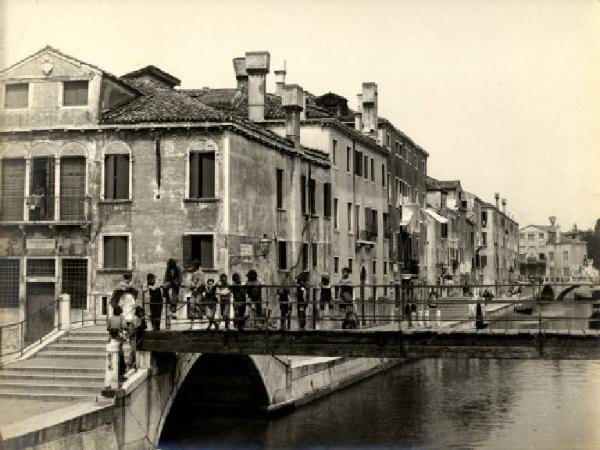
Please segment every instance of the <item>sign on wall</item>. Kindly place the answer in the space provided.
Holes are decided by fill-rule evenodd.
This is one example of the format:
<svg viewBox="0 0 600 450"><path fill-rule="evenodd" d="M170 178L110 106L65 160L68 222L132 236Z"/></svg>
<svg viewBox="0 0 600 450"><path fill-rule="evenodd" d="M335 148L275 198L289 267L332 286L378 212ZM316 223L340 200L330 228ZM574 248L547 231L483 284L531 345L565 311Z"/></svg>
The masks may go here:
<svg viewBox="0 0 600 450"><path fill-rule="evenodd" d="M240 244L240 257L242 261L252 261L253 257L253 246L250 244Z"/></svg>
<svg viewBox="0 0 600 450"><path fill-rule="evenodd" d="M54 239L29 238L26 241L26 250L54 250L56 245L56 240Z"/></svg>

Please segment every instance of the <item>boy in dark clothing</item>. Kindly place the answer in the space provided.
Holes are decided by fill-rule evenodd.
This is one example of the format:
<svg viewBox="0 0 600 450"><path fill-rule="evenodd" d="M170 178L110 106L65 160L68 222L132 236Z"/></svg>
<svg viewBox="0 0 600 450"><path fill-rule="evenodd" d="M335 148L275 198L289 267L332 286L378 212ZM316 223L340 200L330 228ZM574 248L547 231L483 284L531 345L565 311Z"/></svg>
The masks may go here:
<svg viewBox="0 0 600 450"><path fill-rule="evenodd" d="M169 302L171 318L176 319L176 315L179 296L179 291L181 284L181 271L177 265L176 261L173 259L168 259L163 285L164 297Z"/></svg>
<svg viewBox="0 0 600 450"><path fill-rule="evenodd" d="M247 272L246 292L248 297L255 312L256 322L257 324L262 321L263 314L262 307L262 295L260 283L258 279L258 273L252 269Z"/></svg>
<svg viewBox="0 0 600 450"><path fill-rule="evenodd" d="M156 285L156 277L152 272L147 275L147 283L144 287L144 291L148 292L149 300L149 304L152 328L155 331L160 331L160 327L163 304L163 300L160 286Z"/></svg>
<svg viewBox="0 0 600 450"><path fill-rule="evenodd" d="M288 279L289 275L287 273L285 276L284 285L279 287L277 290L280 312L280 329L283 330L290 329L291 316L291 312L289 300L289 296L290 292L287 286L288 284Z"/></svg>
<svg viewBox="0 0 600 450"><path fill-rule="evenodd" d="M204 302L206 305L209 323L207 328L209 331L214 323L216 331L219 327L219 323L215 320L215 316L217 308L217 301L216 288L214 283L214 279L207 280L206 289L204 293Z"/></svg>
<svg viewBox="0 0 600 450"><path fill-rule="evenodd" d="M245 322L246 302L246 293L243 286L241 282L241 278L238 272L232 275L232 285L229 287L233 297L234 313L234 325L236 329L240 330L240 331L244 329Z"/></svg>
<svg viewBox="0 0 600 450"><path fill-rule="evenodd" d="M328 309L331 305L332 299L332 294L329 276L323 275L320 282L320 312L323 313L327 307Z"/></svg>

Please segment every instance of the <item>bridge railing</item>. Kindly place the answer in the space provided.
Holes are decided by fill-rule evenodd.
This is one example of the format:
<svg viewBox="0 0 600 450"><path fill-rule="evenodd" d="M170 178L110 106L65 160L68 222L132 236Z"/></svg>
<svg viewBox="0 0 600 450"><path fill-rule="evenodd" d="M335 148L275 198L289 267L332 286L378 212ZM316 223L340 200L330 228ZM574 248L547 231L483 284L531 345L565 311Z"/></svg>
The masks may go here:
<svg viewBox="0 0 600 450"><path fill-rule="evenodd" d="M206 296L188 294L172 302L150 303L146 297L142 300L150 329L176 330L193 329L288 329L292 330L313 329L356 329L360 328L405 329L434 328L517 329L600 329L600 301L586 298L556 302L541 296L545 285L537 284L439 285L366 285L307 286L300 290L298 286L260 285L260 301L245 295L239 296L225 295L207 300ZM568 283L559 283L551 285L557 290L572 286ZM342 294L351 290L352 297ZM160 323L156 317L160 309ZM154 324L151 318L154 308Z"/></svg>

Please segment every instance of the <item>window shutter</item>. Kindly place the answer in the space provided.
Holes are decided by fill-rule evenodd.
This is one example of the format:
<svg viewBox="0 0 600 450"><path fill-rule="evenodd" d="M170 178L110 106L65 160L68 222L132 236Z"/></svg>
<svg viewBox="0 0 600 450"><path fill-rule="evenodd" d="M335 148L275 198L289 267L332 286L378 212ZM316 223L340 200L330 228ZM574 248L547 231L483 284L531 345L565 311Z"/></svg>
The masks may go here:
<svg viewBox="0 0 600 450"><path fill-rule="evenodd" d="M111 236L105 236L103 242L103 268L113 268L115 267L114 263L115 257L114 238Z"/></svg>
<svg viewBox="0 0 600 450"><path fill-rule="evenodd" d="M191 152L189 156L189 198L199 198L200 195L199 190L199 176L200 178L199 169L199 153L195 152Z"/></svg>
<svg viewBox="0 0 600 450"><path fill-rule="evenodd" d="M183 235L182 238L183 260L183 268L187 269L191 268L193 263L192 258L192 235Z"/></svg>
<svg viewBox="0 0 600 450"><path fill-rule="evenodd" d="M213 240L212 236L204 236L201 241L201 264L203 268L214 268L213 257Z"/></svg>
<svg viewBox="0 0 600 450"><path fill-rule="evenodd" d="M104 169L105 181L105 192L104 194L106 199L114 199L115 197L114 187L115 167L115 155L105 155L105 165Z"/></svg>
<svg viewBox="0 0 600 450"><path fill-rule="evenodd" d="M25 189L25 159L4 159L2 162L2 176L0 190L1 199L0 208L0 218L3 220L23 220L23 209Z"/></svg>
<svg viewBox="0 0 600 450"><path fill-rule="evenodd" d="M84 214L85 188L85 158L81 157L69 157L61 159L60 176L60 214L61 220L74 220L83 219Z"/></svg>
<svg viewBox="0 0 600 450"><path fill-rule="evenodd" d="M114 239L114 252L115 256L114 267L119 268L128 268L128 236L115 236Z"/></svg>
<svg viewBox="0 0 600 450"><path fill-rule="evenodd" d="M304 215L306 212L306 176L302 175L304 176L301 176L301 211Z"/></svg>
<svg viewBox="0 0 600 450"><path fill-rule="evenodd" d="M129 199L129 155L118 154L120 155L115 155L115 175L116 179L115 188L115 199Z"/></svg>
<svg viewBox="0 0 600 450"><path fill-rule="evenodd" d="M199 155L201 158L201 189L200 196L204 198L215 198L215 159L214 153L204 153Z"/></svg>

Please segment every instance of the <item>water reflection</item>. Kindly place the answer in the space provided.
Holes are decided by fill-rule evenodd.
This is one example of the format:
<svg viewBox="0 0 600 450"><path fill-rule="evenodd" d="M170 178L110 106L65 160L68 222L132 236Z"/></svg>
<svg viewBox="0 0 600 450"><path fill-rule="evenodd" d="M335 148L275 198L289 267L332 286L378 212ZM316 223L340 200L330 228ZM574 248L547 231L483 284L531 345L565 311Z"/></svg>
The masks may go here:
<svg viewBox="0 0 600 450"><path fill-rule="evenodd" d="M164 450L200 448L223 449L228 448L251 449L308 449L419 448L428 449L451 448L512 449L600 449L600 396L600 362L590 361L456 360L423 360L394 369L308 405L289 415L273 419L250 417L226 417L214 415L207 411L186 411L178 417L169 417L160 446Z"/></svg>

